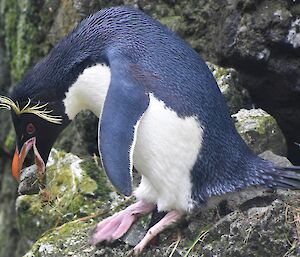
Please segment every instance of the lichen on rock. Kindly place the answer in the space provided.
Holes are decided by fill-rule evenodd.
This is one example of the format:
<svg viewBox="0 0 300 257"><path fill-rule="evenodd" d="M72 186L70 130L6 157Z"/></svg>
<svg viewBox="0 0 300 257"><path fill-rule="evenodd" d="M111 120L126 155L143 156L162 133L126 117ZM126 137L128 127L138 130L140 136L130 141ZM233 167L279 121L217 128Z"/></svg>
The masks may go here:
<svg viewBox="0 0 300 257"><path fill-rule="evenodd" d="M242 109L237 113L231 116L236 120L235 124L238 131L241 136L251 149L257 154L261 153L267 150L270 150L276 154L286 156L286 144L285 139L280 129L277 124L275 119L267 113L261 109L249 109L251 110Z"/></svg>
<svg viewBox="0 0 300 257"><path fill-rule="evenodd" d="M55 228L48 232L40 239L36 242L32 248L24 257L34 257L71 256L73 257L78 256L91 256L91 252L94 247L88 245L89 236L92 225L96 225L92 223L94 222L77 220L72 222L67 223L59 227Z"/></svg>
<svg viewBox="0 0 300 257"><path fill-rule="evenodd" d="M281 190L275 193L259 187L253 187L240 192L231 193L223 197L216 199L196 212L189 215L178 224L160 234L159 241L159 246L151 246L145 250L141 256L169 256L174 249L174 256L236 256L273 256L278 253L282 256L289 251L296 254L300 252L297 248L297 224L293 221L299 211L300 202L296 200L300 193ZM20 196L18 206L21 201L26 208L18 208L18 212L27 212L29 221L33 219L32 223L23 223L28 226L27 233L42 232L41 227L35 232L33 228L44 214L53 225L49 228L43 227L43 234L33 245L25 257L75 256L82 257L98 256L119 257L126 256L135 244L146 232L150 219L146 217L136 222L125 236L111 245L104 245L92 246L88 243L91 232L98 221L116 212L132 202L132 198L127 200L122 197L115 198L115 194L102 173L97 171L97 166L94 160L82 161L76 156L62 152L52 151L49 166L51 171L48 180L49 188L56 188L53 192L69 205L62 208L59 203L55 203L56 199L52 199L51 206L54 210L60 210L58 222L53 224L53 216L49 210L48 201L42 204L43 194L37 195L33 198L29 196ZM65 197L73 199L80 191L100 196L92 199L96 204L91 203L89 199L77 203L83 205L88 203L91 208L82 215L78 214L77 208L70 208L70 202ZM278 164L291 165L285 158L266 152L261 156ZM44 210L34 215L29 215L28 208L34 209L38 206ZM62 176L55 173L51 167L56 167L63 170ZM98 191L94 186L95 181L105 189ZM30 198L39 204L34 205L29 201L22 198ZM87 185L82 184L85 176L88 176ZM66 183L67 190L64 186L65 179L76 183ZM29 238L31 237L23 231L22 234ZM62 196L58 192L63 192L67 196ZM103 208L96 211L97 207ZM78 188L87 188L79 190Z"/></svg>
<svg viewBox="0 0 300 257"><path fill-rule="evenodd" d="M217 65L207 62L207 64L213 75L216 80L222 94L223 95L228 106L231 114L238 112L241 108L251 108L251 99L246 89L241 86L238 76L238 74L234 69L221 67Z"/></svg>
<svg viewBox="0 0 300 257"><path fill-rule="evenodd" d="M40 190L39 194L19 196L16 204L17 214L17 218L21 235L33 241L37 240L44 232L55 227L70 221L102 212L110 209L109 204L111 197L110 195L113 190L101 168L95 164L94 159L86 160L82 160L78 157L72 154L68 154L60 151L52 150L47 167L47 176L45 188Z"/></svg>
<svg viewBox="0 0 300 257"><path fill-rule="evenodd" d="M295 231L290 230L290 226L286 221L286 204L280 200L274 200L269 206L253 207L246 211L240 211L238 210L225 217L215 224L210 230L206 238L206 242L199 253L206 257L213 256L219 257L224 256L229 256L233 257L238 256L275 256L274 253L278 256L285 256L289 249L292 248L291 242L295 242L297 238Z"/></svg>
<svg viewBox="0 0 300 257"><path fill-rule="evenodd" d="M300 31L299 33L300 25L300 18L296 18L291 24L291 27L289 31L286 39L288 43L292 44L294 48L296 48L300 47Z"/></svg>

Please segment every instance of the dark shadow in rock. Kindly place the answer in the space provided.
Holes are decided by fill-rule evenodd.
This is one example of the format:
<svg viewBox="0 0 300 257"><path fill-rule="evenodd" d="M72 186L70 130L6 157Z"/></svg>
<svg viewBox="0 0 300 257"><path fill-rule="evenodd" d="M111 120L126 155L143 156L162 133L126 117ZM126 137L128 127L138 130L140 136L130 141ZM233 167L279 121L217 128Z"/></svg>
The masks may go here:
<svg viewBox="0 0 300 257"><path fill-rule="evenodd" d="M250 209L250 208L257 207L265 207L270 205L274 200L278 198L277 194L272 194L274 195L262 196L256 197L245 202L240 205L239 208L242 211L246 211Z"/></svg>

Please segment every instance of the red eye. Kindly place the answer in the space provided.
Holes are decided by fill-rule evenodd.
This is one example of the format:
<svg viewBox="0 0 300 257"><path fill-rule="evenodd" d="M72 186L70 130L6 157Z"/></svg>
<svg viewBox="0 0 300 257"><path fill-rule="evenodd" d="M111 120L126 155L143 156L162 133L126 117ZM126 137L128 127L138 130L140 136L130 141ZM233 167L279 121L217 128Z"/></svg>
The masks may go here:
<svg viewBox="0 0 300 257"><path fill-rule="evenodd" d="M29 135L33 134L36 130L35 126L31 123L29 123L28 125L27 123L26 131Z"/></svg>

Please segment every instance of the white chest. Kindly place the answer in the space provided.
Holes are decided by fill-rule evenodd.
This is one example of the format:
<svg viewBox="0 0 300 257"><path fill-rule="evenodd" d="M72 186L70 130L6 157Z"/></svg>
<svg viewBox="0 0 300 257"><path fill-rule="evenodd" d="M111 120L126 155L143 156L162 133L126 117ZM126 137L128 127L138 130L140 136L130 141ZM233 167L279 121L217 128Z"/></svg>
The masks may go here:
<svg viewBox="0 0 300 257"><path fill-rule="evenodd" d="M66 98L64 100L65 107L66 109L66 113L71 120L82 110L89 110L93 112L99 118L111 79L111 74L110 69L107 65L103 64L97 64L97 65L87 68L83 72L77 79L66 94Z"/></svg>

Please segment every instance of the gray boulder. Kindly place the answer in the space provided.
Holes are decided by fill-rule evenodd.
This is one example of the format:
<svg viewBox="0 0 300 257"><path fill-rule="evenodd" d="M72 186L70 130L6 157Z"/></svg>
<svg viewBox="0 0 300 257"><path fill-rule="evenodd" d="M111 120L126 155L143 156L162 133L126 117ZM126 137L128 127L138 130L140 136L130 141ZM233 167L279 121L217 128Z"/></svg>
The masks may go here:
<svg viewBox="0 0 300 257"><path fill-rule="evenodd" d="M286 156L286 143L285 138L277 124L276 120L271 116L267 113L261 109L249 109L251 110L242 109L237 113L231 116L236 120L235 124L239 133L251 149L257 154L264 152L262 151L270 150L276 154Z"/></svg>

